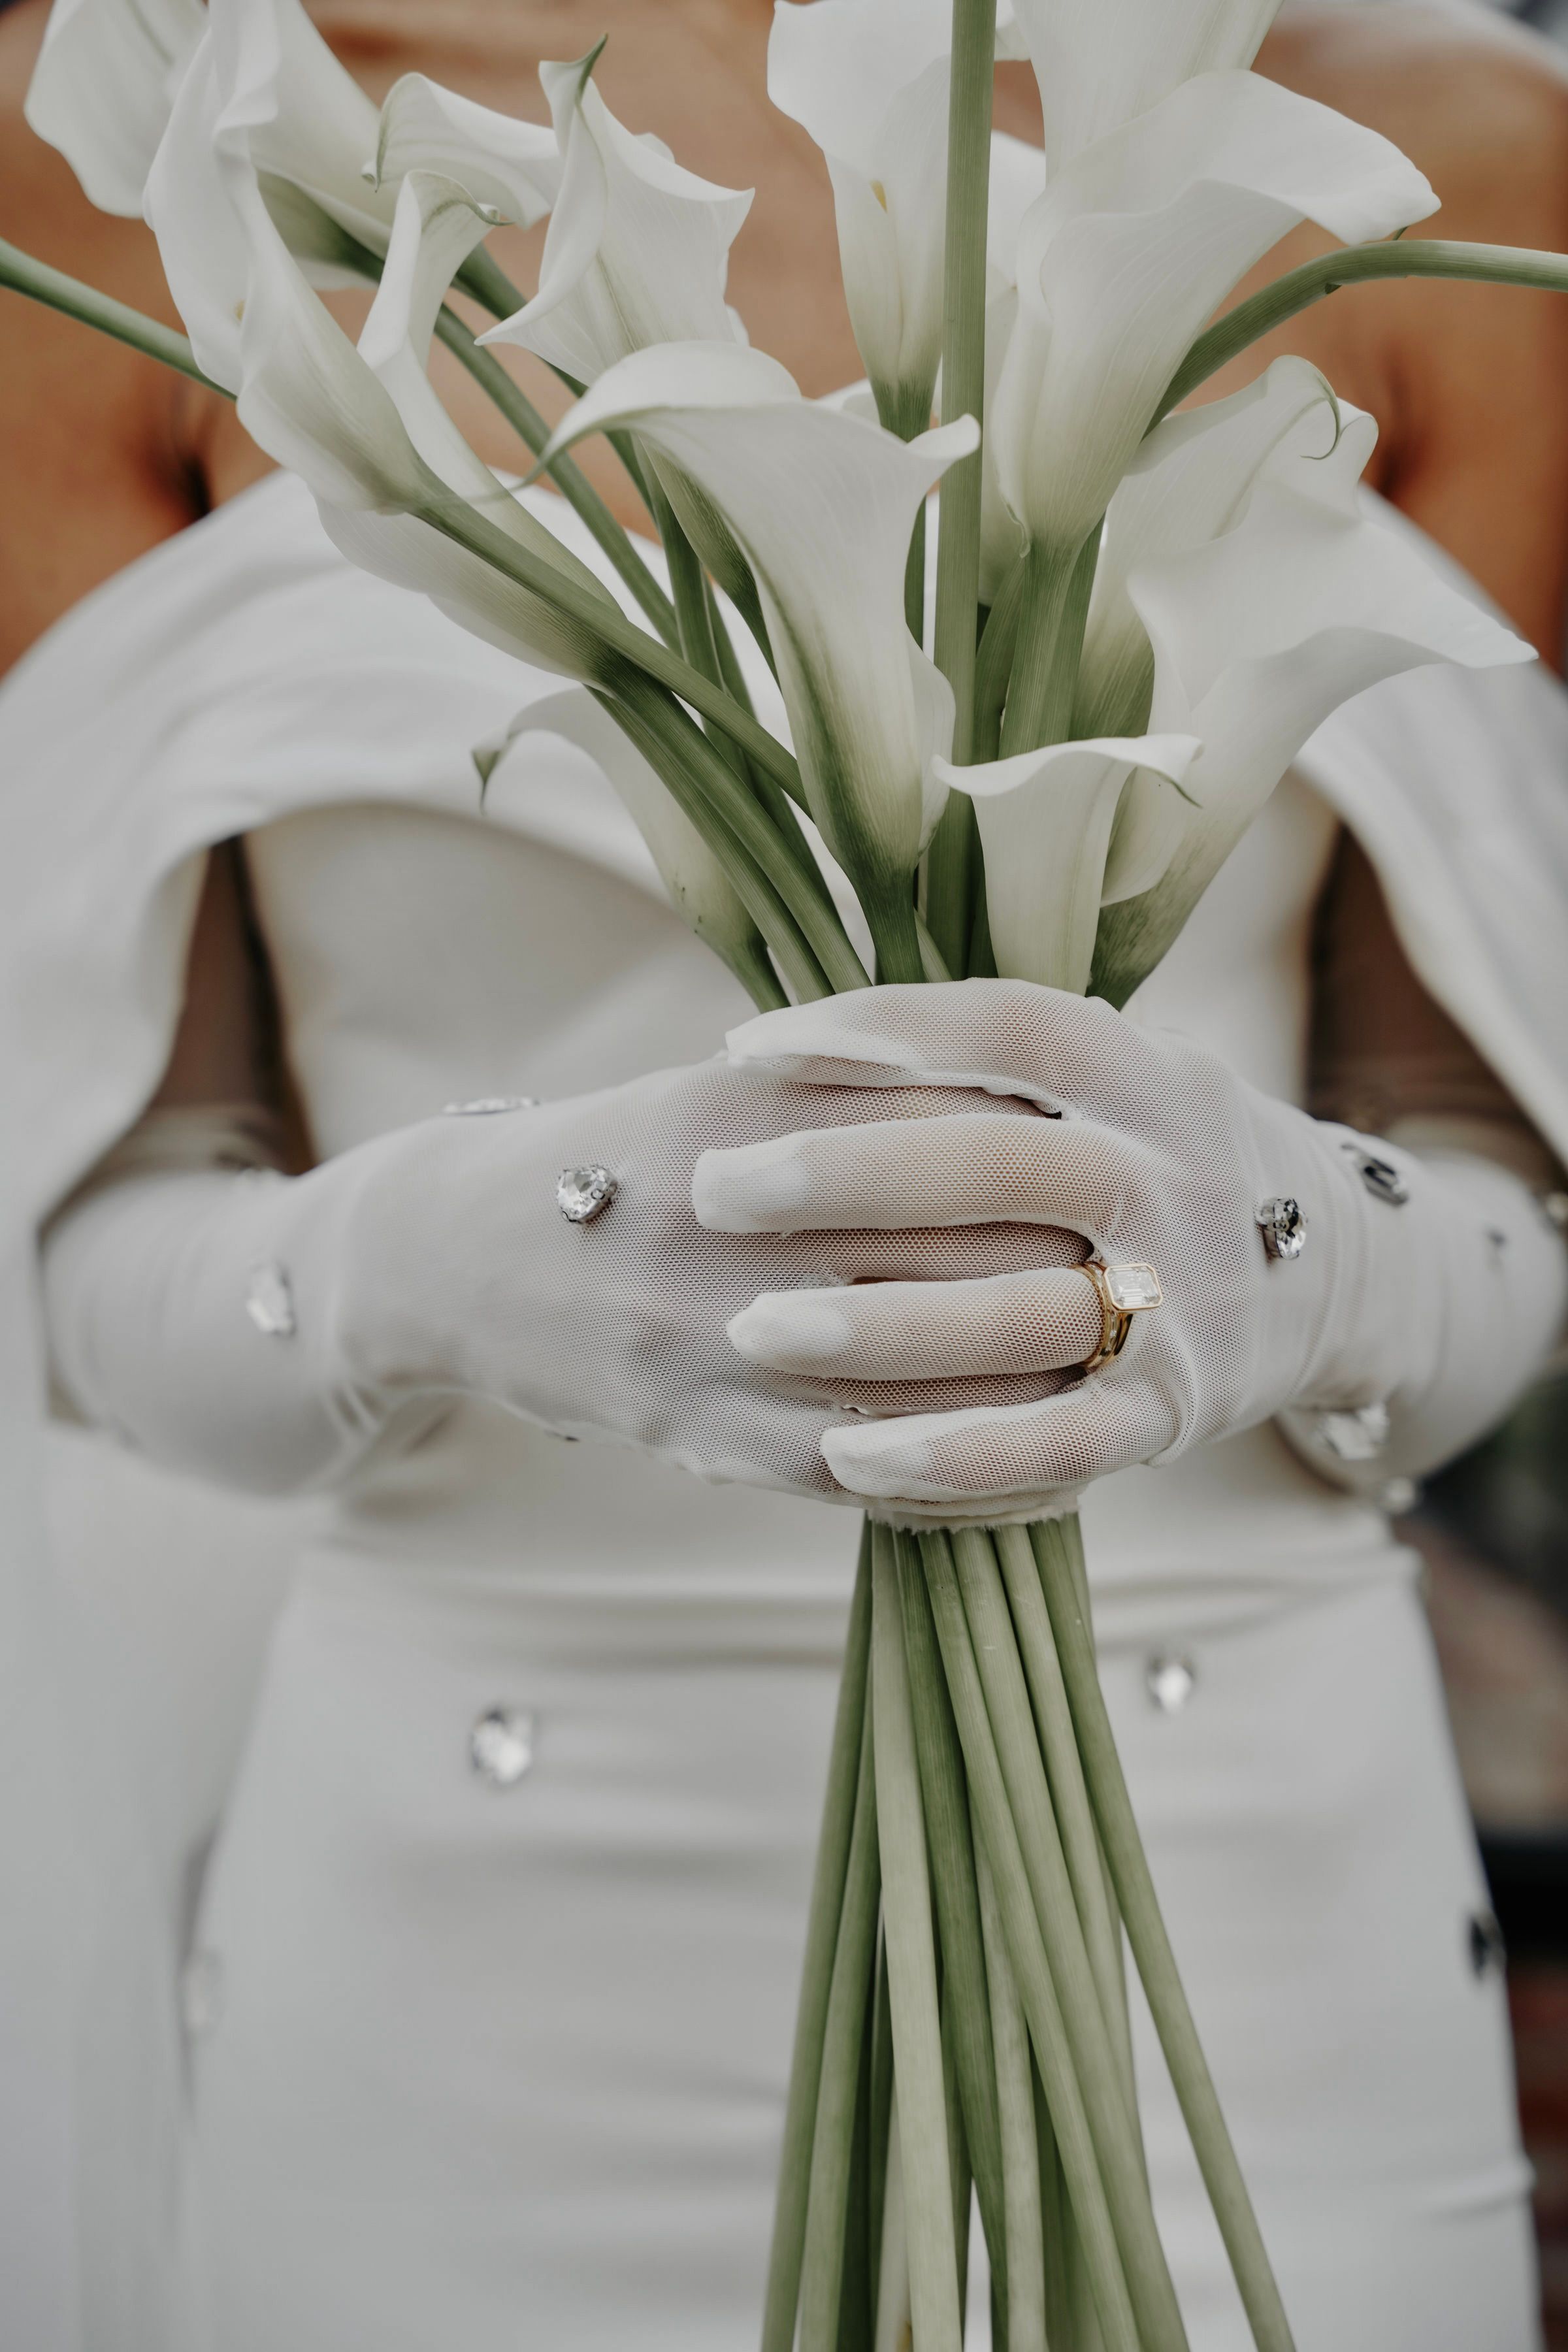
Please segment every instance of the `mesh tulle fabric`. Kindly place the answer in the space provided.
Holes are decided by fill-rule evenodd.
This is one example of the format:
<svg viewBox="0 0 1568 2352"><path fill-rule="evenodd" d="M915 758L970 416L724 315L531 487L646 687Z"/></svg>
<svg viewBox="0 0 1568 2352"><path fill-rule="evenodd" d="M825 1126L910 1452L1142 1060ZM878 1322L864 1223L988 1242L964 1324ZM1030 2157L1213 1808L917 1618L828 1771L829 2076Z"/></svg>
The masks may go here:
<svg viewBox="0 0 1568 2352"><path fill-rule="evenodd" d="M1062 1508L1089 1478L1244 1429L1285 1409L1390 1403L1396 1425L1383 1467L1426 1467L1488 1424L1536 1369L1552 1345L1563 1307L1563 1254L1515 1179L1486 1171L1487 1217L1452 1171L1378 1144L1409 1197L1399 1206L1377 1196L1362 1176L1365 1140L1257 1093L1211 1054L1179 1035L1141 1030L1105 1005L1020 983L982 981L942 989L885 989L763 1016L731 1034L730 1055L739 1066L909 1102L957 1085L993 1096L996 1114L985 1122L927 1113L915 1128L847 1124L703 1161L695 1192L704 1220L725 1230L851 1228L873 1213L888 1226L917 1216L969 1229L982 1217L1077 1231L1111 1260L1152 1264L1166 1303L1138 1318L1117 1362L1043 1399L967 1402L952 1412L829 1432L824 1450L838 1479L866 1495L926 1510ZM1260 1203L1292 1197L1308 1216L1307 1251L1293 1262L1268 1255L1257 1220ZM875 1339L889 1363L919 1360L921 1301L889 1295ZM789 1301L766 1302L775 1347L791 1345Z"/></svg>
<svg viewBox="0 0 1568 2352"><path fill-rule="evenodd" d="M1032 1354L973 1378L952 1377L912 1322L906 1351L872 1379L778 1370L747 1361L730 1342L726 1326L762 1292L809 1289L837 1300L903 1286L983 1280L1075 1265L1086 1253L1081 1237L1029 1221L946 1231L908 1218L893 1229L734 1236L707 1231L692 1211L692 1168L705 1150L750 1147L810 1125L880 1118L901 1133L910 1121L937 1116L989 1126L1009 1108L973 1091L806 1087L717 1062L572 1102L489 1119L433 1122L403 1137L384 1182L371 1187L343 1295L358 1302L344 1330L359 1381L391 1394L437 1383L482 1393L566 1434L617 1437L710 1477L786 1487L844 1500L820 1451L824 1433L848 1412L923 1412L1038 1401L1071 1378ZM559 1169L588 1163L607 1167L618 1185L611 1204L589 1224L573 1227L560 1216L553 1192Z"/></svg>
<svg viewBox="0 0 1568 2352"><path fill-rule="evenodd" d="M485 1118L437 1118L374 1139L298 1180L234 1174L235 1143L220 1115L205 1158L182 1127L152 1124L58 1222L48 1240L45 1280L58 1368L79 1407L160 1459L271 1491L346 1478L374 1444L418 1433L447 1393L481 1394L552 1430L634 1445L703 1475L872 1504L893 1518L988 1519L1066 1508L1087 1480L1283 1412L1388 1402L1395 1427L1380 1471L1425 1468L1483 1429L1544 1359L1563 1312L1563 1251L1515 1178L1379 1149L1410 1192L1398 1208L1368 1192L1356 1138L1260 1095L1186 1039L1141 1031L1103 1005L1009 982L868 992L765 1017L733 1034L729 1058L571 1100ZM1083 1378L1100 1313L1080 1265L1091 1244L1111 1263L1152 1264L1165 1290L1114 1363ZM1291 1264L1267 1255L1255 1213L1270 1196L1294 1196L1308 1215L1308 1250ZM248 1279L281 1266L298 1313L292 1337L258 1331L245 1312ZM605 1167L617 1190L591 1223L568 1223L555 1201L562 1170Z"/></svg>

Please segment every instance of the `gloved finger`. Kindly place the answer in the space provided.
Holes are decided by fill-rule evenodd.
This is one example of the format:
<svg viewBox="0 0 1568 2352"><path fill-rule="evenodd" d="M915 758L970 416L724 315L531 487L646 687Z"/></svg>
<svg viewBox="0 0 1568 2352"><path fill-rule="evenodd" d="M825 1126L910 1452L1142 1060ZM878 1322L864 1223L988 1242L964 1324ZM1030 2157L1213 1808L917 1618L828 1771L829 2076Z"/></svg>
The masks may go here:
<svg viewBox="0 0 1568 2352"><path fill-rule="evenodd" d="M964 1506L972 1517L977 1505L1015 1507L1032 1498L1045 1499L1062 1489L1077 1490L1096 1477L1152 1458L1176 1440L1177 1415L1152 1381L1112 1373L1093 1375L1063 1395L1036 1403L846 1424L828 1429L822 1441L824 1456L837 1481L867 1500Z"/></svg>
<svg viewBox="0 0 1568 2352"><path fill-rule="evenodd" d="M896 985L857 991L756 1016L728 1034L725 1056L733 1066L765 1066L801 1082L868 1087L957 1086L1034 1100L1058 1111L1097 1097L1106 1066L1139 1057L1139 1032L1107 1003L1009 979L968 981L937 985Z"/></svg>
<svg viewBox="0 0 1568 2352"><path fill-rule="evenodd" d="M966 1281L869 1283L845 1287L765 1292L728 1323L729 1337L740 1354L779 1371L805 1373L827 1380L925 1381L1062 1370L1084 1363L1101 1339L1102 1316L1098 1292L1081 1270L1066 1267Z"/></svg>
<svg viewBox="0 0 1568 2352"><path fill-rule="evenodd" d="M1069 1226L1106 1246L1121 1226L1130 1200L1146 1195L1156 1166L1153 1155L1137 1140L1087 1121L1063 1123L1025 1113L980 1118L963 1116L806 1130L733 1150L706 1151L696 1160L691 1201L698 1222L712 1231L796 1233L805 1231L1006 1223Z"/></svg>

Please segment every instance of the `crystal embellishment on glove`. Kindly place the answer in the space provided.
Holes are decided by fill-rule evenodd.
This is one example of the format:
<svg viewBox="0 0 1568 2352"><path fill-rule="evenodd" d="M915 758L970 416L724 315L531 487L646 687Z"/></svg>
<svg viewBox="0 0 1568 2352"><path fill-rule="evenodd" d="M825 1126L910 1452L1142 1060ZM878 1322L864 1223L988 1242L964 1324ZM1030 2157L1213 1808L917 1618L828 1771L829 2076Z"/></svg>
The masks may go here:
<svg viewBox="0 0 1568 2352"><path fill-rule="evenodd" d="M575 1224L585 1224L599 1215L618 1191L617 1179L605 1168L596 1165L564 1169L556 1181L556 1201L563 1218Z"/></svg>
<svg viewBox="0 0 1568 2352"><path fill-rule="evenodd" d="M291 1287L286 1268L275 1260L257 1265L249 1276L246 1296L246 1311L254 1326L266 1337L292 1338L297 1327Z"/></svg>
<svg viewBox="0 0 1568 2352"><path fill-rule="evenodd" d="M1387 1443L1391 1421L1386 1404L1374 1402L1357 1409L1320 1413L1313 1425L1313 1438L1342 1462L1352 1463L1374 1460Z"/></svg>
<svg viewBox="0 0 1568 2352"><path fill-rule="evenodd" d="M1269 1257L1290 1262L1300 1257L1305 1247L1308 1221L1297 1200L1282 1195L1263 1201L1256 1207L1255 1217Z"/></svg>
<svg viewBox="0 0 1568 2352"><path fill-rule="evenodd" d="M1351 1158L1364 1186L1373 1196L1391 1205L1404 1205L1410 1198L1409 1186L1400 1171L1393 1163L1352 1141L1345 1141L1342 1147Z"/></svg>

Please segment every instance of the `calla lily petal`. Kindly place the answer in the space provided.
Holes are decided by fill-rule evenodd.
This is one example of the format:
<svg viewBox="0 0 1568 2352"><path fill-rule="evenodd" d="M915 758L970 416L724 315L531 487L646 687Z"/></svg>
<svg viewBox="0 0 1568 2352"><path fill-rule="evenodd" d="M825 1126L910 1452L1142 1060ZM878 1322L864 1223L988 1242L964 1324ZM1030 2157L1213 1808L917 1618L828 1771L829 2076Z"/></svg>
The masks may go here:
<svg viewBox="0 0 1568 2352"><path fill-rule="evenodd" d="M752 204L751 193L721 189L680 168L655 142L634 136L611 114L591 79L595 54L573 65L547 64L540 68L563 161L560 190L546 238L538 294L480 340L519 343L586 383L630 353L655 342L731 339L737 329L724 300L729 249Z"/></svg>
<svg viewBox="0 0 1568 2352"><path fill-rule="evenodd" d="M509 222L526 227L543 216L554 205L561 183L561 154L553 131L480 105L419 74L407 74L396 82L382 105L374 159L375 184L395 188L413 170L433 171L458 183L478 205L489 206Z"/></svg>
<svg viewBox="0 0 1568 2352"><path fill-rule="evenodd" d="M1309 362L1288 355L1236 395L1167 418L1147 436L1109 508L1084 641L1074 731L1133 731L1147 721L1153 680L1153 653L1127 590L1131 572L1209 542L1240 521L1257 480L1302 457L1326 460L1349 432L1333 479L1343 482L1353 510L1355 485L1375 429L1370 421L1337 400L1323 377Z"/></svg>
<svg viewBox="0 0 1568 2352"><path fill-rule="evenodd" d="M1107 856L1119 801L1134 768L1149 769L1179 785L1200 747L1192 735L1171 735L1062 743L959 771L939 761L939 776L972 794L985 859L987 910L998 973L1081 993L1088 984L1093 958Z"/></svg>
<svg viewBox="0 0 1568 2352"><path fill-rule="evenodd" d="M914 516L948 464L974 449L978 430L970 418L908 442L830 406L806 402L780 363L743 346L710 343L658 346L620 362L579 402L552 437L547 457L587 433L624 425L692 479L719 509L755 575L811 811L835 856L859 887L886 889L907 879L918 857L926 821L925 778L940 745L930 738L943 706L934 688L914 690L911 655L925 663L903 623L903 572Z"/></svg>
<svg viewBox="0 0 1568 2352"><path fill-rule="evenodd" d="M716 856L658 776L604 708L580 687L548 695L524 708L495 742L480 747L474 756L488 787L495 770L521 739L535 734L556 735L584 751L605 773L638 828L673 903L691 929L735 970L752 968L763 951L761 938Z"/></svg>
<svg viewBox="0 0 1568 2352"><path fill-rule="evenodd" d="M25 103L26 119L36 133L64 154L90 201L104 212L129 217L141 216L145 182L178 88L206 27L206 11L201 0L142 0L132 9L122 0L55 0Z"/></svg>
<svg viewBox="0 0 1568 2352"><path fill-rule="evenodd" d="M1036 73L1042 102L1046 150L1053 176L1086 147L1155 105L1183 82L1215 69L1248 67L1279 9L1281 0L1016 0L1015 17Z"/></svg>
<svg viewBox="0 0 1568 2352"><path fill-rule="evenodd" d="M1019 252L1019 312L993 404L993 444L1003 492L1033 540L1072 551L1101 517L1192 338L1240 275L1302 217L1349 239L1379 236L1431 210L1435 201L1424 177L1388 142L1321 106L1250 74L1212 74L1183 86L1152 111L1086 151L1055 180L1025 221Z"/></svg>
<svg viewBox="0 0 1568 2352"><path fill-rule="evenodd" d="M856 340L885 417L927 422L941 354L951 7L948 0L815 0L809 6L776 0L768 58L768 89L773 104L805 127L826 156L835 198L843 281Z"/></svg>
<svg viewBox="0 0 1568 2352"><path fill-rule="evenodd" d="M1204 741L1188 780L1195 806L1180 805L1135 776L1119 814L1106 887L1107 904L1096 967L1119 997L1154 966L1302 743L1334 709L1376 681L1434 660L1479 668L1534 659L1533 651L1473 597L1448 584L1408 529L1381 519L1371 502L1348 509L1344 486L1365 458L1366 436L1347 433L1339 449L1319 464L1307 457L1255 486L1242 523L1207 546L1150 566L1133 577L1129 591L1155 651L1154 724L1190 727ZM1151 863L1163 867L1153 887L1142 887Z"/></svg>
<svg viewBox="0 0 1568 2352"><path fill-rule="evenodd" d="M156 236L173 296L203 369L232 391L239 383L239 320L246 295L247 245L231 194L231 172L300 193L304 203L279 213L304 260L331 264L320 238L322 215L361 245L383 253L389 239L396 191L373 192L362 175L376 144L376 110L333 56L296 0L211 0L206 29L175 97L144 191L144 210Z"/></svg>

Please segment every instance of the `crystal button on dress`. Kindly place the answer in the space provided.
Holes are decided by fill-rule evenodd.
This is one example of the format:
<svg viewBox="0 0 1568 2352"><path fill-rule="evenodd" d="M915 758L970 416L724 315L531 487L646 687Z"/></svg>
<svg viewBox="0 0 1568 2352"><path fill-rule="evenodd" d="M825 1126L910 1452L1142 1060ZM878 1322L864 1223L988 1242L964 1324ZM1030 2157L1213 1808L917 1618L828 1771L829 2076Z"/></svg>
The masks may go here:
<svg viewBox="0 0 1568 2352"><path fill-rule="evenodd" d="M477 1776L497 1789L511 1788L530 1771L535 1756L536 1719L531 1711L500 1704L483 1712L471 1726L468 1740L469 1765Z"/></svg>

